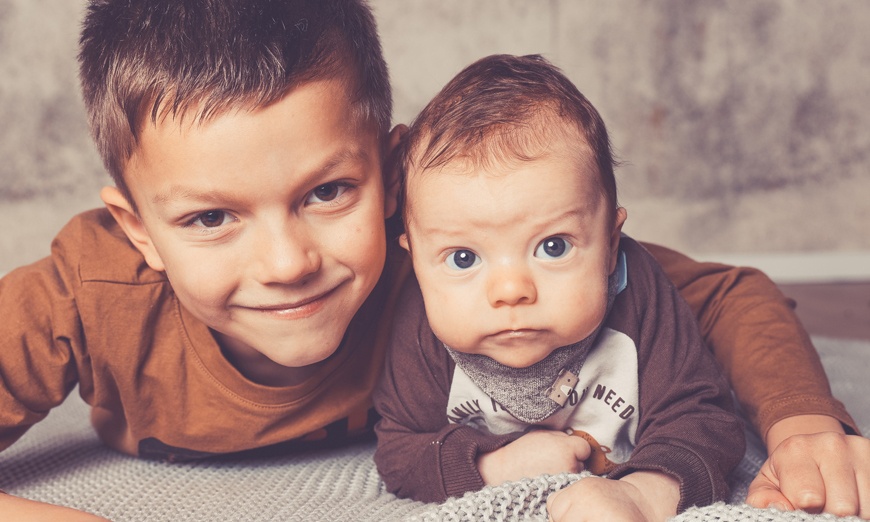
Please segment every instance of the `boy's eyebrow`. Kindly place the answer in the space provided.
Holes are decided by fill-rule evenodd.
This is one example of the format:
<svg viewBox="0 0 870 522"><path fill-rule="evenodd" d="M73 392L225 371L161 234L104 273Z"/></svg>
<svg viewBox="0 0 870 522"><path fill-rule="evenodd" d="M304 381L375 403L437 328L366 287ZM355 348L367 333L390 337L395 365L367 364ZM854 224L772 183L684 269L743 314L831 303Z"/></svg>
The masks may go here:
<svg viewBox="0 0 870 522"><path fill-rule="evenodd" d="M154 195L152 199L153 203L158 204L164 204L176 199L193 200L204 202L214 202L212 203L224 202L234 197L233 193L211 190L207 192L201 192L188 188L177 185L173 185L167 190Z"/></svg>
<svg viewBox="0 0 870 522"><path fill-rule="evenodd" d="M184 199L205 202L220 203L234 200L238 195L230 190L225 192L213 190L201 192L179 185L173 185L166 190L153 195L152 202L156 204L163 204L176 199ZM369 156L368 152L363 148L346 148L339 151L329 158L318 168L306 175L306 179L317 179L343 163L352 160L367 160Z"/></svg>

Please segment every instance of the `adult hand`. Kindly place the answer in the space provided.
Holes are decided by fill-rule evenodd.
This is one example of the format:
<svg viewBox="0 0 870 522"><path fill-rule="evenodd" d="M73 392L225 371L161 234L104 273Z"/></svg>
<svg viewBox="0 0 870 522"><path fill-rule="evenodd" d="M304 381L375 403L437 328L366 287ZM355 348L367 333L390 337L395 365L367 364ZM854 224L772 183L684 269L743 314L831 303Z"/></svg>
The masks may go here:
<svg viewBox="0 0 870 522"><path fill-rule="evenodd" d="M759 508L773 507L783 510L799 509L811 513L825 512L840 516L857 516L870 519L870 439L833 431L810 434L792 435L777 445L749 487L746 503Z"/></svg>
<svg viewBox="0 0 870 522"><path fill-rule="evenodd" d="M482 478L487 485L498 485L508 481L513 481L528 477L533 477L543 474L574 473L584 470L583 461L590 457L591 449L589 443L580 437L575 437L560 431L544 430L534 430L497 450L478 456L477 465Z"/></svg>

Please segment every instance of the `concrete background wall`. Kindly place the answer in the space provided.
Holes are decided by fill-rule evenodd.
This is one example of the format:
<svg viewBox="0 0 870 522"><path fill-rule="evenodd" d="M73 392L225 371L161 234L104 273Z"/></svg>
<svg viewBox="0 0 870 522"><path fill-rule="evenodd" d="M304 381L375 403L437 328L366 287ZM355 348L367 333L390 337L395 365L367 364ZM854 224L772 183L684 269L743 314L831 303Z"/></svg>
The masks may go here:
<svg viewBox="0 0 870 522"><path fill-rule="evenodd" d="M870 3L862 0L670 0L613 0L606 2L582 0L372 0L392 76L397 122L406 122L464 65L488 53L541 53L560 66L598 108L607 123L618 155L626 163L617 171L621 202L630 212L626 230L637 238L659 242L701 257L732 253L870 252L870 112L867 108L870 82ZM99 204L96 191L109 180L89 140L77 86L75 56L78 27L84 0L0 0L0 220L0 273L46 254L51 237L73 213Z"/></svg>

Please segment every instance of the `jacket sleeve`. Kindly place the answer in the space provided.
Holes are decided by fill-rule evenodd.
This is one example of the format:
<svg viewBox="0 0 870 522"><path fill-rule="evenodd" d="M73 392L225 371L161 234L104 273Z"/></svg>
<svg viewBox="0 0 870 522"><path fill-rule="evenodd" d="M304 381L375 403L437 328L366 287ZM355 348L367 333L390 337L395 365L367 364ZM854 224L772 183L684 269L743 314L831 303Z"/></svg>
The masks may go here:
<svg viewBox="0 0 870 522"><path fill-rule="evenodd" d="M5 449L18 439L28 428L46 416L51 408L61 403L77 382L78 376L75 353L81 349L83 335L74 299L75 270L66 267L73 262L66 257L67 252L56 242L53 246L53 256L14 270L0 280L0 450Z"/></svg>
<svg viewBox="0 0 870 522"><path fill-rule="evenodd" d="M609 476L618 478L638 470L652 470L664 472L679 479L681 497L678 513L693 505L705 505L729 498L726 477L741 459L745 450L743 423L735 413L730 390L713 357L704 346L693 315L685 302L648 255L635 245L635 255L629 257L629 294L616 305L612 313L621 316L638 318L633 335L637 336L640 406L635 448L629 460L616 468Z"/></svg>
<svg viewBox="0 0 870 522"><path fill-rule="evenodd" d="M688 303L697 319L704 339L724 371L746 415L759 434L765 437L770 427L778 421L791 416L810 414L828 415L839 420L848 432L859 434L857 426L840 402L833 397L824 369L808 335L793 310L795 303L785 297L768 277L758 270L712 263L699 263L677 252L656 245L644 244Z"/></svg>
<svg viewBox="0 0 870 522"><path fill-rule="evenodd" d="M428 326L416 281L410 281L399 302L384 373L374 396L374 404L381 418L375 428L378 442L374 460L388 490L398 496L428 502L441 502L447 498L483 488L484 484L476 465L477 455L498 449L522 434L494 436L471 427L448 423L446 410L454 363Z"/></svg>

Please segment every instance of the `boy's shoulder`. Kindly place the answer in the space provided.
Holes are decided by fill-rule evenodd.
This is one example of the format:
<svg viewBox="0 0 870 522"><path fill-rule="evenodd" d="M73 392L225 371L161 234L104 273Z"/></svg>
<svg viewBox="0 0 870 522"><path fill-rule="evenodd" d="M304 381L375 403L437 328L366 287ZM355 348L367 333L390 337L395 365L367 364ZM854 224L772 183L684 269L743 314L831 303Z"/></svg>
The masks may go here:
<svg viewBox="0 0 870 522"><path fill-rule="evenodd" d="M73 217L58 234L52 243L52 255L56 265L61 264L76 271L82 283L93 282L128 284L149 284L166 282L165 274L150 269L141 254L131 243L107 209L101 208L83 212Z"/></svg>

